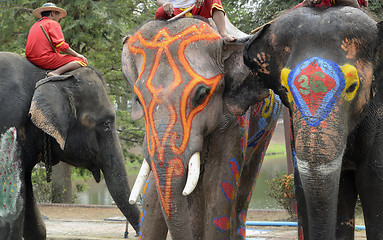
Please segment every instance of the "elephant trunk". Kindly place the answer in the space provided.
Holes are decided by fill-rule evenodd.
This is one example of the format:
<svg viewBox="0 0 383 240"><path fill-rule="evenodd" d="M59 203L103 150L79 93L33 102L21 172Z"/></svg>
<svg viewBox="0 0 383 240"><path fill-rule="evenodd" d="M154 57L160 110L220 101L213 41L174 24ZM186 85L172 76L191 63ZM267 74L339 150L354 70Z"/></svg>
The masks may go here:
<svg viewBox="0 0 383 240"><path fill-rule="evenodd" d="M186 169L186 166L178 156L166 161L162 165L157 161L151 161L151 168L154 174L156 181L157 191L161 203L163 214L167 223L172 239L178 239L193 240L193 234L190 221L187 197L194 189L198 182L199 174L200 157L199 152L193 154L189 160L188 169Z"/></svg>
<svg viewBox="0 0 383 240"><path fill-rule="evenodd" d="M186 240L190 240L194 239L193 236L189 214L188 206L187 197L182 194L182 189L185 185L185 179L186 178L182 177L173 182L173 192L172 196L170 200L171 204L171 213L165 211L166 207L162 206L163 211L172 239Z"/></svg>
<svg viewBox="0 0 383 240"><path fill-rule="evenodd" d="M337 208L337 199L342 157L340 157L331 163L316 167L310 167L307 161L297 158L297 163L304 191L309 220L309 239L334 239L335 237L336 218Z"/></svg>
<svg viewBox="0 0 383 240"><path fill-rule="evenodd" d="M304 192L307 210L309 227L308 231L309 235L309 239L335 239L336 233L337 209L337 200L343 154L346 146L346 142L347 138L345 132L332 124L327 124L325 128L319 126L318 128L311 127L308 129L304 127L300 127L296 125L295 139L296 161Z"/></svg>
<svg viewBox="0 0 383 240"><path fill-rule="evenodd" d="M114 150L114 153L119 153L106 156L102 163L101 168L104 175L105 181L109 191L114 201L118 207L130 223L137 233L139 233L139 217L140 213L136 205L130 205L129 202L130 189L128 181L126 169L122 152L120 148Z"/></svg>

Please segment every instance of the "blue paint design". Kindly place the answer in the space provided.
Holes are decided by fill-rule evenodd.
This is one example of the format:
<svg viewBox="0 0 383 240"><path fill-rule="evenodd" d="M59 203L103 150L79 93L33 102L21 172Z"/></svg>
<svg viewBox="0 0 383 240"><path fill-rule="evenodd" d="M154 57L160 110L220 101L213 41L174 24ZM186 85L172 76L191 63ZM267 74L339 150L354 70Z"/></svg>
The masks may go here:
<svg viewBox="0 0 383 240"><path fill-rule="evenodd" d="M280 113L281 107L280 108L281 102L280 97L276 94L274 94L275 98L275 101L273 113L273 120L276 120Z"/></svg>
<svg viewBox="0 0 383 240"><path fill-rule="evenodd" d="M265 131L264 129L259 130L261 131L257 131L257 133L248 140L248 147L252 147L255 148L258 144L259 140L262 139L263 135L264 135Z"/></svg>
<svg viewBox="0 0 383 240"><path fill-rule="evenodd" d="M340 68L336 63L329 60L323 59L316 57L314 57L304 61L296 66L290 73L288 79L288 85L292 94L297 107L301 113L303 117L310 126L315 127L319 125L328 116L340 95L345 87L345 81L343 73ZM307 106L306 102L302 98L301 94L294 84L296 77L312 63L313 63L320 67L322 71L334 80L336 84L334 88L327 92L321 102L313 117L310 111L310 106Z"/></svg>
<svg viewBox="0 0 383 240"><path fill-rule="evenodd" d="M141 228L144 219L145 217L146 211L142 210L141 217L139 225Z"/></svg>

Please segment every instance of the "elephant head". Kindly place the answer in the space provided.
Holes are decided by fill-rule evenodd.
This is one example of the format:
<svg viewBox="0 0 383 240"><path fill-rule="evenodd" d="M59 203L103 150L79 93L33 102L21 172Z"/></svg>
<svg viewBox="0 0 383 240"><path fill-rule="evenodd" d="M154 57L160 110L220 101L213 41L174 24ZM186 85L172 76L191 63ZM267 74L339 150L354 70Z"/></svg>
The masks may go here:
<svg viewBox="0 0 383 240"><path fill-rule="evenodd" d="M373 97L376 91L376 76L374 79L374 68L377 58L376 54L378 39L378 26L367 14L358 9L349 7L334 7L326 10L311 8L302 8L296 9L282 16L271 25L267 25L249 40L244 52L244 61L263 82L265 86L274 90L281 98L285 105L289 108L292 119L293 151L296 163L296 189L298 197L302 187L304 203L298 200L298 206L305 209L299 213L304 214L307 209L308 224L303 226L306 239L335 239L335 233L337 217L337 209L338 189L343 157L346 149L348 136L354 131L364 116L366 107Z"/></svg>
<svg viewBox="0 0 383 240"><path fill-rule="evenodd" d="M139 231L138 221L139 213L137 208L128 204L128 200L130 193L124 159L116 129L114 108L108 97L102 77L98 72L88 67L78 69L66 75L47 78L39 81L36 86L29 112L31 120L36 127L42 130L53 139L51 150L51 158L53 162L63 161L75 166L89 169L98 183L100 179L100 171L102 171L109 191L117 205L135 229Z"/></svg>
<svg viewBox="0 0 383 240"><path fill-rule="evenodd" d="M144 142L144 162L141 174L146 175L151 170L156 181L156 185L164 216L173 239L193 239L193 234L190 225L191 218L188 208L187 196L192 193L198 182L200 170L200 153L203 149L205 139L217 126L227 106L232 112L237 112L237 108L232 106L229 100L224 100L224 93L237 88L239 82L250 81L252 75L248 68L243 64L242 53L245 42L226 43L212 27L202 20L185 18L173 22L159 21L152 21L144 25L132 36L126 38L122 55L123 73L134 91L132 117L137 119L143 116L145 120L146 134ZM269 94L268 88L251 100L255 101L261 100ZM136 191L131 191L136 197L140 190ZM136 182L145 183L145 178ZM135 197L131 198L135 203Z"/></svg>

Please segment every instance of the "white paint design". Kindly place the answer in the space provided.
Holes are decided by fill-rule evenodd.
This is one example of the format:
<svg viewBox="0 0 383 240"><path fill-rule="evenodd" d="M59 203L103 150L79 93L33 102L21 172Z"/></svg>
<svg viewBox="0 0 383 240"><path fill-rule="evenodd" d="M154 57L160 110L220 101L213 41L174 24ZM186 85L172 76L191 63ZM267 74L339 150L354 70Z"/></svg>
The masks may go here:
<svg viewBox="0 0 383 240"><path fill-rule="evenodd" d="M337 158L333 159L328 162L320 164L314 167L310 167L310 165L308 161L299 159L296 155L296 157L298 169L301 176L308 176L312 175L313 172L320 174L322 176L327 176L332 174L336 172L340 172L340 170L342 162L344 150L344 148L342 152L341 150L341 153Z"/></svg>
<svg viewBox="0 0 383 240"><path fill-rule="evenodd" d="M17 140L16 142L17 133L16 128L12 127L1 135L0 142L0 218L6 217L16 211L16 202L20 196L21 180L21 164L18 151L17 150Z"/></svg>

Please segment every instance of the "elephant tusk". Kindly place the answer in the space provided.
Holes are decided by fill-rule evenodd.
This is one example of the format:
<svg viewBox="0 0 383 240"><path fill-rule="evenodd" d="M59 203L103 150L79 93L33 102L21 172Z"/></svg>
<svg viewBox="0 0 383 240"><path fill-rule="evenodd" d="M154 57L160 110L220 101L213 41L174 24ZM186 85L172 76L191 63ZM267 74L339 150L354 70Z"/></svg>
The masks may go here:
<svg viewBox="0 0 383 240"><path fill-rule="evenodd" d="M150 173L150 167L146 160L144 158L141 168L137 177L134 185L131 192L129 199L129 203L131 204L135 204L142 189Z"/></svg>
<svg viewBox="0 0 383 240"><path fill-rule="evenodd" d="M200 154L199 152L195 152L190 159L188 169L188 174L187 181L185 185L185 187L182 193L185 196L191 194L197 185L199 179L200 169Z"/></svg>

